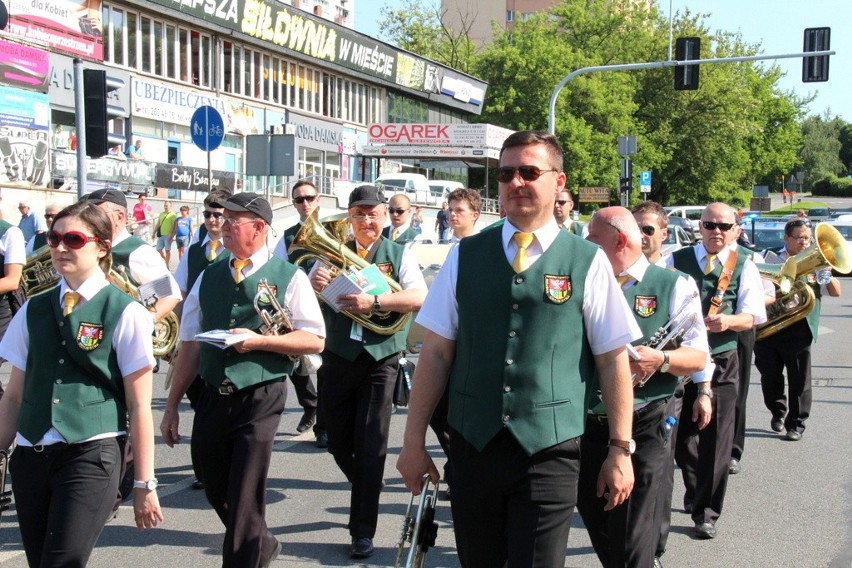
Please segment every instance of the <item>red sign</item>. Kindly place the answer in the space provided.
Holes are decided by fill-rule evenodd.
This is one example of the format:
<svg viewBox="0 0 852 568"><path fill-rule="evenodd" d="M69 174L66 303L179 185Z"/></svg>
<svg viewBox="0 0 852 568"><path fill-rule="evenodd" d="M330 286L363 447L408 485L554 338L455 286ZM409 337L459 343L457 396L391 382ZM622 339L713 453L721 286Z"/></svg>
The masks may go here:
<svg viewBox="0 0 852 568"><path fill-rule="evenodd" d="M62 2L47 0L6 0L10 15L7 31L16 36L46 44L56 51L102 61L103 57L103 28L101 20L101 0L69 0Z"/></svg>
<svg viewBox="0 0 852 568"><path fill-rule="evenodd" d="M374 124L369 127L370 144L398 144L402 143L415 144L450 143L450 136L448 132L450 124L405 124L392 123L388 124Z"/></svg>

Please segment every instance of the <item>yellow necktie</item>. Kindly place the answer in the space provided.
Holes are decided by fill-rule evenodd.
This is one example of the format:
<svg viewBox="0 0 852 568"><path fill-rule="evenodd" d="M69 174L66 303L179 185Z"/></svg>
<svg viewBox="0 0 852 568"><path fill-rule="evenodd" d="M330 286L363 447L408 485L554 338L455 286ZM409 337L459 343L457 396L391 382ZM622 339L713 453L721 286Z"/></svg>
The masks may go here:
<svg viewBox="0 0 852 568"><path fill-rule="evenodd" d="M391 239L395 241L398 238L399 234L399 230L398 228L394 228L391 234Z"/></svg>
<svg viewBox="0 0 852 568"><path fill-rule="evenodd" d="M235 283L239 284L243 279L243 270L251 265L251 260L249 259L244 260L240 259L234 259L232 265L233 263L233 276Z"/></svg>
<svg viewBox="0 0 852 568"><path fill-rule="evenodd" d="M516 232L513 236L513 238L518 247L517 252L512 264L514 270L518 273L522 272L527 269L529 265L529 261L527 253L527 249L533 242L535 238L533 233Z"/></svg>
<svg viewBox="0 0 852 568"><path fill-rule="evenodd" d="M209 248L207 256L207 260L211 261L215 260L218 254L219 242L218 240L211 240L208 244Z"/></svg>
<svg viewBox="0 0 852 568"><path fill-rule="evenodd" d="M63 316L68 316L73 310L78 302L80 298L80 294L74 291L67 291L63 297Z"/></svg>
<svg viewBox="0 0 852 568"><path fill-rule="evenodd" d="M363 259L366 259L369 253L369 249L359 248L357 251L359 256Z"/></svg>
<svg viewBox="0 0 852 568"><path fill-rule="evenodd" d="M711 274L715 268L717 255L715 254L708 254L705 259L706 263L703 273L707 275Z"/></svg>
<svg viewBox="0 0 852 568"><path fill-rule="evenodd" d="M628 274L624 274L624 275L617 276L616 279L620 287L623 287L625 283L629 281L632 277Z"/></svg>

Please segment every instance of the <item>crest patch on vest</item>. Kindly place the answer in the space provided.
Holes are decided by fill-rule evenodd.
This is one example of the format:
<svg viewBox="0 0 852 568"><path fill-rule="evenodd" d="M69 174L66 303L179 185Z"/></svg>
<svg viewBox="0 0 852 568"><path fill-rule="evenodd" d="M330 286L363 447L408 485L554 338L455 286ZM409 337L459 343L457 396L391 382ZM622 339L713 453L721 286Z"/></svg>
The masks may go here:
<svg viewBox="0 0 852 568"><path fill-rule="evenodd" d="M572 291L571 276L563 275L553 275L545 274L545 292L547 299L556 304L561 304L570 299Z"/></svg>
<svg viewBox="0 0 852 568"><path fill-rule="evenodd" d="M76 340L78 347L85 351L91 351L97 348L103 340L104 326L100 324L81 322L76 336Z"/></svg>
<svg viewBox="0 0 852 568"><path fill-rule="evenodd" d="M807 283L812 285L817 284L818 280L817 279L817 273L813 272L806 275L806 277Z"/></svg>
<svg viewBox="0 0 852 568"><path fill-rule="evenodd" d="M641 317L646 318L651 317L656 312L657 304L657 300L656 296L642 296L636 295L634 303L634 312Z"/></svg>
<svg viewBox="0 0 852 568"><path fill-rule="evenodd" d="M277 285L267 284L262 287L260 281L257 286L257 290L256 295L259 294L258 303L268 305L272 303L269 294L270 292L273 296L277 296ZM269 290L267 294L267 286Z"/></svg>
<svg viewBox="0 0 852 568"><path fill-rule="evenodd" d="M392 277L393 271L393 267L392 263L388 262L389 263L376 263L377 268L384 274Z"/></svg>

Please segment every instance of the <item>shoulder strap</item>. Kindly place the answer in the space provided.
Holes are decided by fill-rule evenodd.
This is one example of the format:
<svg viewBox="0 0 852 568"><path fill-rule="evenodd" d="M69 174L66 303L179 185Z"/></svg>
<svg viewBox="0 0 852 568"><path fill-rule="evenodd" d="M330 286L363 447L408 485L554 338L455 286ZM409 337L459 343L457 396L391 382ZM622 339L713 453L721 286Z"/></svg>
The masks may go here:
<svg viewBox="0 0 852 568"><path fill-rule="evenodd" d="M711 299L711 304L708 311L708 316L714 315L718 312L722 305L722 299L726 290L730 283L737 261L737 251L731 250L723 267L721 276L720 276L715 294Z"/></svg>

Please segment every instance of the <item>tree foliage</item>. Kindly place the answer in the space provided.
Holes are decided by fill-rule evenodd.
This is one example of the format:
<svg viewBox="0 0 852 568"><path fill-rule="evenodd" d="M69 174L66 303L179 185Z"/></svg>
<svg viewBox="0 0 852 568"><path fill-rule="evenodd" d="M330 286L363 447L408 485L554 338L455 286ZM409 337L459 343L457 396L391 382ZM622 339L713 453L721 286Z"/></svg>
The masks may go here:
<svg viewBox="0 0 852 568"><path fill-rule="evenodd" d="M823 117L815 116L808 117L802 124L803 143L799 152L799 157L805 172L805 191L810 190L814 182L823 178L840 174L845 168L840 158L841 144L840 137L843 126L843 122L839 118L829 119L827 115Z"/></svg>

